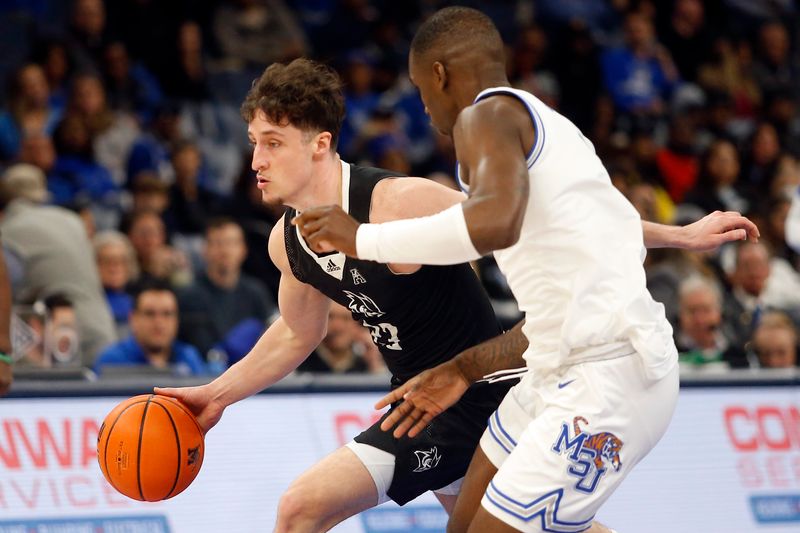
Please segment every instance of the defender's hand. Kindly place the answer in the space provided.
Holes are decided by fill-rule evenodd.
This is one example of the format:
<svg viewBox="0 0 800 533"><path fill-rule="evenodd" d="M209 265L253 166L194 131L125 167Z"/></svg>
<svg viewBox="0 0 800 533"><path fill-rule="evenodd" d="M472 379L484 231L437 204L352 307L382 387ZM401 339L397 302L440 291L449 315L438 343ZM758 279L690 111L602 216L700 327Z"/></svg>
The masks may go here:
<svg viewBox="0 0 800 533"><path fill-rule="evenodd" d="M154 387L154 393L175 398L183 402L192 411L205 434L218 423L223 413L224 407L213 400L207 386L198 386L194 387L168 388Z"/></svg>
<svg viewBox="0 0 800 533"><path fill-rule="evenodd" d="M758 242L760 233L756 225L738 212L730 211L723 212L715 211L697 221L682 228L684 248L694 251L707 251L715 249L727 242L749 239Z"/></svg>
<svg viewBox="0 0 800 533"><path fill-rule="evenodd" d="M376 409L381 409L399 400L403 400L381 424L381 430L387 431L396 426L393 434L396 439L406 434L410 437L415 437L436 417L458 401L469 387L468 382L456 365L449 361L421 373L388 394L374 405Z"/></svg>
<svg viewBox="0 0 800 533"><path fill-rule="evenodd" d="M346 213L338 206L325 206L309 209L290 221L299 228L302 235L308 243L312 250L318 253L323 253L336 250L352 257L357 257L356 244L356 233L360 223Z"/></svg>

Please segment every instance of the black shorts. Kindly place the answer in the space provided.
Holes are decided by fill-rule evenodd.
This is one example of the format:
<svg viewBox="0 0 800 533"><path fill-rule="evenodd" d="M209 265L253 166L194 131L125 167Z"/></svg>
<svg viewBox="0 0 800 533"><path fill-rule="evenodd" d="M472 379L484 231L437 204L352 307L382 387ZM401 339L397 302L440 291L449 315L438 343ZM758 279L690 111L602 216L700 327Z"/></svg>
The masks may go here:
<svg viewBox="0 0 800 533"><path fill-rule="evenodd" d="M473 386L459 402L433 420L420 434L413 438L403 437L397 440L390 431L383 432L379 425L395 406L376 423L354 438L355 442L372 446L395 456L395 466L392 481L386 495L401 506L428 491L440 489L456 481L464 476L488 422L488 418L496 409L509 389L518 380L510 380L492 384L481 384Z"/></svg>

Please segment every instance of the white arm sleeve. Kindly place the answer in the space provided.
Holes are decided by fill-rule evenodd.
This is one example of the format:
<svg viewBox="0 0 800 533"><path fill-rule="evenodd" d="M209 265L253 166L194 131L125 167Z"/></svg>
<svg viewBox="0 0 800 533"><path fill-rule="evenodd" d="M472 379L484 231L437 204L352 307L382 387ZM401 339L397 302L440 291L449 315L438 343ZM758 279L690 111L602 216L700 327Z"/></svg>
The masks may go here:
<svg viewBox="0 0 800 533"><path fill-rule="evenodd" d="M461 204L457 204L437 214L425 217L394 221L378 224L360 224L356 237L356 246L358 258L386 263L443 265L463 263L477 259L481 257L473 245L469 235Z"/></svg>
<svg viewBox="0 0 800 533"><path fill-rule="evenodd" d="M800 187L798 187L793 196L791 206L785 222L785 238L788 245L797 252L800 253Z"/></svg>

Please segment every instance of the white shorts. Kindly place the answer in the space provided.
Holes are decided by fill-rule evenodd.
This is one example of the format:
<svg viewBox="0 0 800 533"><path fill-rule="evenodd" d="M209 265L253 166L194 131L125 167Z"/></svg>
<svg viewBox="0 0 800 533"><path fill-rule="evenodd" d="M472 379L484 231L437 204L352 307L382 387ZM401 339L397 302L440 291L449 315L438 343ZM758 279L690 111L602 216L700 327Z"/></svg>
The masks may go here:
<svg viewBox="0 0 800 533"><path fill-rule="evenodd" d="M482 506L495 517L522 532L580 532L590 527L594 515L628 473L655 445L666 431L677 401L679 384L677 363L667 376L655 382L646 380L639 357L628 355L608 360L588 362L558 369L550 373L529 372L507 395L490 420L480 442L481 448L498 470L482 499Z"/></svg>

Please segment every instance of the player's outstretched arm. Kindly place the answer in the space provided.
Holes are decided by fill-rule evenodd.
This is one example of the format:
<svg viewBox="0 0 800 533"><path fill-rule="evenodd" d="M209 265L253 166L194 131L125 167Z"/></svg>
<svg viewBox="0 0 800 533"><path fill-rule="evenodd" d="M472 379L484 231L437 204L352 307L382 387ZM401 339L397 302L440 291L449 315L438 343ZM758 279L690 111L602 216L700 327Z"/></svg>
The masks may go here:
<svg viewBox="0 0 800 533"><path fill-rule="evenodd" d="M283 242L283 224L276 224L270 237L270 255L282 273L279 291L279 303L281 317L270 326L247 355L212 382L198 387L174 388L155 388L156 393L175 397L185 402L197 417L202 428L207 432L218 422L227 406L252 395L275 383L293 371L323 339L326 331L330 300L312 287L297 280L291 273Z"/></svg>
<svg viewBox="0 0 800 533"><path fill-rule="evenodd" d="M646 221L642 221L644 240L645 246L649 248L659 248L664 247L681 248L694 251L706 251L715 249L727 242L749 239L757 241L760 235L757 226L751 221L737 212L729 211L724 212L714 211L696 222L683 226L669 226Z"/></svg>
<svg viewBox="0 0 800 533"><path fill-rule="evenodd" d="M375 408L382 409L396 402L403 400L381 424L381 430L388 431L394 428L393 435L398 438L406 434L413 437L420 433L433 419L458 401L472 383L488 378L493 374L504 370L525 367L525 362L522 356L529 343L522 332L522 321L513 328L505 333L466 350L454 358L431 369L424 371L390 393L376 403Z"/></svg>

